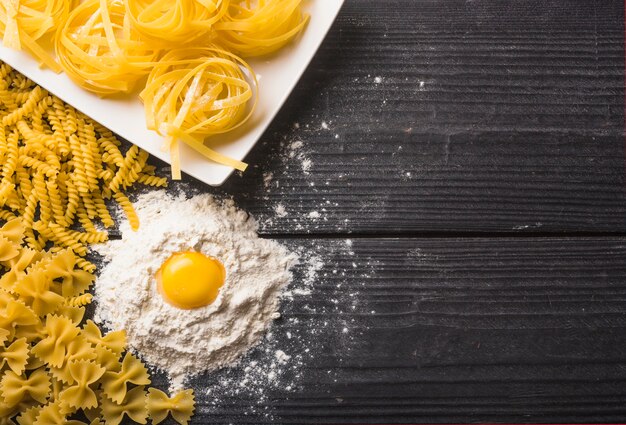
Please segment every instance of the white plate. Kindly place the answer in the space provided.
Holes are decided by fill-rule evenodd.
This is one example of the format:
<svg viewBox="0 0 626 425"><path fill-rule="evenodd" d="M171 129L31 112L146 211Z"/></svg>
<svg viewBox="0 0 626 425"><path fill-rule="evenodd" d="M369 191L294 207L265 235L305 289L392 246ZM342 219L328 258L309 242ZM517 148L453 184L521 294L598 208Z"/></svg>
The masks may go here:
<svg viewBox="0 0 626 425"><path fill-rule="evenodd" d="M224 154L241 161L256 143L277 113L295 86L322 42L340 10L344 0L309 0L304 2L311 19L302 36L270 59L250 60L250 64L259 77L259 100L255 112L247 124L230 133L208 139L207 145ZM11 50L0 45L0 59L76 108L127 140L137 145L157 157L169 163L169 154L161 151L162 137L146 129L143 107L136 94L125 99L103 99L78 87L64 74L57 74L47 69L42 69L27 53ZM222 184L232 172L232 168L220 165L209 161L187 146L181 143L181 167L184 172L208 184L216 186Z"/></svg>

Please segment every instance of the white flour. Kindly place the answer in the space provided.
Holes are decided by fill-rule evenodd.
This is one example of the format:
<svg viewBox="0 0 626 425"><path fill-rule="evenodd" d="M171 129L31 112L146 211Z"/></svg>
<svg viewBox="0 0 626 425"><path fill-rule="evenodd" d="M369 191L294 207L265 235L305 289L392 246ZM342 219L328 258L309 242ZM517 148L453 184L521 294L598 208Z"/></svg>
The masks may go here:
<svg viewBox="0 0 626 425"><path fill-rule="evenodd" d="M96 307L95 320L113 329L126 329L129 346L150 364L168 373L172 389L180 388L187 377L234 363L247 351L258 342L269 326L277 310L281 292L291 279L290 267L296 263L296 257L278 243L258 238L255 221L229 201L221 202L208 195L201 195L188 199L170 196L164 191L154 191L139 197L134 204L141 221L139 232L132 232L126 222L122 226L123 238L96 247L97 251L109 261L96 282ZM180 310L165 302L157 290L154 276L161 265L172 253L194 250L219 259L226 269L226 282L215 302L208 306L193 310Z"/></svg>

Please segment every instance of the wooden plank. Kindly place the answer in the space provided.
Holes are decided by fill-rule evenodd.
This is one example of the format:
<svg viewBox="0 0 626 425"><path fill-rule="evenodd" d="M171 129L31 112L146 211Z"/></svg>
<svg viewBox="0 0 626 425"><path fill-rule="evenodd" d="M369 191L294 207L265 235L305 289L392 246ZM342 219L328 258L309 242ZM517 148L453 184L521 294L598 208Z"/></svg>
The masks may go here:
<svg viewBox="0 0 626 425"><path fill-rule="evenodd" d="M195 424L250 423L383 423L508 421L517 422L623 422L626 418L626 276L626 238L458 239L364 239L348 241L337 239L291 239L284 242L306 254L296 272L291 298L282 302L282 318L274 324L269 338L236 368L200 377L194 383L199 403ZM326 258L316 277L305 284L315 257ZM292 357L281 366L277 360L277 349ZM297 291L309 288L310 294Z"/></svg>
<svg viewBox="0 0 626 425"><path fill-rule="evenodd" d="M247 159L253 166L243 177L232 177L222 190L233 195L244 208L261 218L263 231L269 234L358 232L376 234L392 232L505 232L620 231L626 224L626 201L624 193L624 1L521 1L349 0L311 67L260 144Z"/></svg>

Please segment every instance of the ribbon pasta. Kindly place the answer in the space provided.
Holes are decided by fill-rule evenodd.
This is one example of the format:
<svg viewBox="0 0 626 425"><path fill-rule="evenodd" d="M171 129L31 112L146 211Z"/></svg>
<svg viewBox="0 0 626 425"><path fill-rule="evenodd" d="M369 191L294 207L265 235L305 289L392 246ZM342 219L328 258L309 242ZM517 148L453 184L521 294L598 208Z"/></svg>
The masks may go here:
<svg viewBox="0 0 626 425"><path fill-rule="evenodd" d="M119 0L87 0L72 11L65 23L57 33L55 41L56 55L64 70L72 80L85 89L102 95L131 92L137 81L146 75L157 58L159 50L147 43L131 25L130 18L126 15L124 4Z"/></svg>
<svg viewBox="0 0 626 425"><path fill-rule="evenodd" d="M303 30L309 21L309 15L303 13L301 7L302 0L260 0L253 2L249 0L240 1L232 0L223 19L214 26L217 36L216 42L233 51L245 57L261 56L275 52L287 44Z"/></svg>
<svg viewBox="0 0 626 425"><path fill-rule="evenodd" d="M224 133L240 126L250 117L256 103L258 87L256 77L248 64L233 54L214 46L205 48L182 48L169 51L151 72L145 88L140 95L145 107L147 127L166 137L164 148L170 150L172 162L172 177L180 180L179 139L209 159L242 171L246 169L246 164L224 156L204 145L202 140L208 136ZM244 70L248 72L253 84L249 83ZM250 99L254 99L251 108L249 104Z"/></svg>
<svg viewBox="0 0 626 425"><path fill-rule="evenodd" d="M212 31L212 26L217 23L226 13L231 0L125 0L126 10L135 28L144 35L158 43L175 45L182 43L189 43Z"/></svg>
<svg viewBox="0 0 626 425"><path fill-rule="evenodd" d="M239 57L258 57L276 52L304 31L310 16L302 11L303 0L82 0L3 0L0 4L0 33L6 46L18 49L24 47L41 62L57 72L63 69L78 86L102 96L129 93L148 75L147 82L140 95L145 107L147 127L166 137L164 149L170 151L173 179L181 179L179 144L184 143L212 161L243 171L247 165L223 155L205 145L205 138L236 129L249 119L257 103L258 85L253 69ZM97 199L82 212L73 202L65 215L58 195L63 189L62 185L43 180L56 174L55 165L39 159L22 157L19 166L41 169L41 177L31 200L26 205L27 217L34 215L37 199L47 190L51 197L42 212L44 218L53 217L61 227L36 229L47 238L65 246L79 249L75 235L61 228L75 216L85 223L96 213L105 212L104 204ZM76 199L76 193L90 192L96 187L99 176L94 174L95 164L90 156L90 148L70 141L63 148L67 150L83 150L84 163L77 167L78 180L67 185L65 191ZM126 170L136 180L151 185L163 185L163 181L141 173L140 161L135 168ZM53 42L57 63L39 43L44 40ZM114 192L113 197L130 211L129 204L123 194ZM20 134L28 133L28 125L17 123ZM92 137L94 132L83 128L83 138ZM16 133L0 136L7 139L18 137ZM126 183L117 175L114 184ZM105 218L107 225L113 221Z"/></svg>
<svg viewBox="0 0 626 425"><path fill-rule="evenodd" d="M74 7L74 0L5 0L0 3L0 34L3 38L3 44L7 47L19 50L25 48L42 63L57 73L62 69L40 43L48 35L54 32L58 26L62 25L67 19L69 12Z"/></svg>

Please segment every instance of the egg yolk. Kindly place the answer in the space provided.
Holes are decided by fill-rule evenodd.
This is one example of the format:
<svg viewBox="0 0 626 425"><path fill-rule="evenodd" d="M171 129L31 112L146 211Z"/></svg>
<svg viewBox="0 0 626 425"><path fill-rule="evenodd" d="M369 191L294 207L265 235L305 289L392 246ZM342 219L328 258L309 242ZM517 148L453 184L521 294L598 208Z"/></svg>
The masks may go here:
<svg viewBox="0 0 626 425"><path fill-rule="evenodd" d="M167 303L181 309L194 309L209 305L217 298L219 291L225 280L225 270L221 262L216 259L197 252L184 252L174 254L163 264L157 274L157 283L159 291Z"/></svg>

